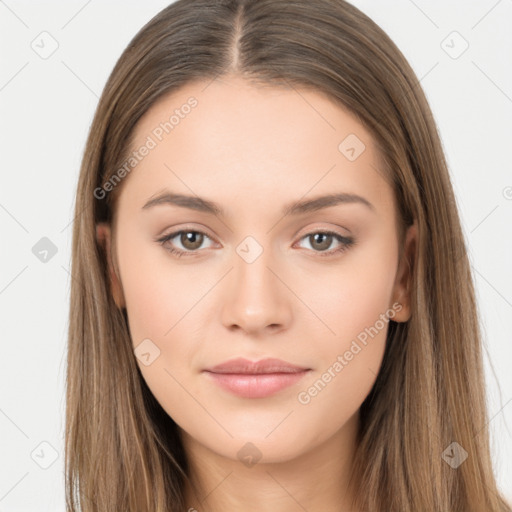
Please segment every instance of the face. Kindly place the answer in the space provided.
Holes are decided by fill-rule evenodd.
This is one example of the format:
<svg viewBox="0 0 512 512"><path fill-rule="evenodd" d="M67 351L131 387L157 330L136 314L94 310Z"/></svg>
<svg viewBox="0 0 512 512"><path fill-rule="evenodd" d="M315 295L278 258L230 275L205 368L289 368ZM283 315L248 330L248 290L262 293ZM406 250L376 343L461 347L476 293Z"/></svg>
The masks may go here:
<svg viewBox="0 0 512 512"><path fill-rule="evenodd" d="M108 242L115 235L115 258L119 279L112 280L116 301L126 309L137 364L156 399L190 439L218 454L236 460L253 442L262 463L292 459L335 436L356 414L375 381L383 356L389 320L407 321L409 313L405 267L399 259L398 218L393 192L382 171L382 164L371 136L353 116L315 91L251 86L238 77L227 77L210 83L193 83L157 102L137 124L132 150L138 151L137 164L124 178L117 205L114 232L102 224L98 231ZM256 371L259 375L238 375L250 367L233 368L222 374L205 370L238 357L254 362L271 357L285 361L276 367ZM407 248L415 233L410 231L405 242ZM291 373L284 363L302 369Z"/></svg>

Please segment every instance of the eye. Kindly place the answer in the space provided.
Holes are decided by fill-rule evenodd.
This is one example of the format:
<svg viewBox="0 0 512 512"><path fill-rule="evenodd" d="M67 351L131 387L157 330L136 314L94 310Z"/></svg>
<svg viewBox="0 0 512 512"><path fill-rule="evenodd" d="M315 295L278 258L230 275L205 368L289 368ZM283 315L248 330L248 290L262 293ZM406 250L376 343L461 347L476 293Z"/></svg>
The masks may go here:
<svg viewBox="0 0 512 512"><path fill-rule="evenodd" d="M340 253L346 250L355 243L354 239L349 237L345 237L335 232L329 231L316 231L308 234L301 238L301 240L308 240L314 252L320 252L319 256L331 256L335 254ZM327 250L331 245L333 241L338 241L339 245L336 249Z"/></svg>
<svg viewBox="0 0 512 512"><path fill-rule="evenodd" d="M157 240L166 250L178 257L185 256L196 256L206 238L212 240L207 234L201 231L184 229L165 235ZM335 232L329 231L318 231L307 234L299 240L308 240L313 251L319 253L319 256L325 257L340 253L346 250L356 242L353 238L345 237ZM336 249L326 250L332 245L333 241L337 241L339 245ZM175 246L176 243L181 244L181 248ZM175 238L178 241L172 242Z"/></svg>
<svg viewBox="0 0 512 512"><path fill-rule="evenodd" d="M176 255L177 257L193 255L198 251L206 238L210 239L210 237L204 232L196 230L180 230L169 234L157 240L163 246L171 253ZM175 237L184 249L177 248L172 244L170 243Z"/></svg>

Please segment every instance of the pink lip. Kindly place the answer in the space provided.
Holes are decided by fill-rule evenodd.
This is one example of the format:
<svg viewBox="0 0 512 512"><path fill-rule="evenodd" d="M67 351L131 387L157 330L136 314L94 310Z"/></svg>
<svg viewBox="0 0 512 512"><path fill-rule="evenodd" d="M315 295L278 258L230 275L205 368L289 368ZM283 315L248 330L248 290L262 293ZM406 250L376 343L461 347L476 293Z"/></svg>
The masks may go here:
<svg viewBox="0 0 512 512"><path fill-rule="evenodd" d="M246 398L261 398L270 396L300 380L311 369L297 366L282 360L269 358L257 362L253 362L243 358L237 358L204 370L204 371L216 384L237 395Z"/></svg>

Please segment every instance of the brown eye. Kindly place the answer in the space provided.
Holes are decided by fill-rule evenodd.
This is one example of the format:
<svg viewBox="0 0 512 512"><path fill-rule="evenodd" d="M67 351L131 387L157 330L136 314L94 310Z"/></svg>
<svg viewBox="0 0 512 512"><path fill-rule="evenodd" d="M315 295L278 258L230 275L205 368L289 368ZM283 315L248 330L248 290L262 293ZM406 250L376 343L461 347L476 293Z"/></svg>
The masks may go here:
<svg viewBox="0 0 512 512"><path fill-rule="evenodd" d="M171 253L179 257L184 256L192 256L196 255L202 251L205 240L211 240L211 238L205 233L195 230L180 230L167 235L157 240L163 247Z"/></svg>
<svg viewBox="0 0 512 512"><path fill-rule="evenodd" d="M306 240L309 244L312 251L318 253L319 256L333 256L346 250L350 247L355 244L355 240L349 237L345 237L335 232L325 231L318 231L304 236L301 240ZM338 247L331 248L333 241L338 242Z"/></svg>
<svg viewBox="0 0 512 512"><path fill-rule="evenodd" d="M317 249L320 251L324 251L329 248L331 244L333 239L333 235L326 233L319 232L314 234L308 235L312 247Z"/></svg>
<svg viewBox="0 0 512 512"><path fill-rule="evenodd" d="M180 235L180 241L182 245L185 249L193 251L199 249L203 243L204 237L202 233L194 231L182 231Z"/></svg>

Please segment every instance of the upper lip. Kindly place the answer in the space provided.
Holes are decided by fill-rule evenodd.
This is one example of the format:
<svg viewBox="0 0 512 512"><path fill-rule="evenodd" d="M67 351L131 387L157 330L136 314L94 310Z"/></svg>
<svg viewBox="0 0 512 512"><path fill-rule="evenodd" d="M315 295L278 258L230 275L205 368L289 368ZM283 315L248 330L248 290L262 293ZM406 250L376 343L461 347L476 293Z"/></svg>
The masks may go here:
<svg viewBox="0 0 512 512"><path fill-rule="evenodd" d="M310 368L301 367L279 359L272 358L268 358L255 362L249 360L244 358L236 358L206 369L204 370L214 373L237 374L260 374L283 373L298 373L309 369Z"/></svg>

